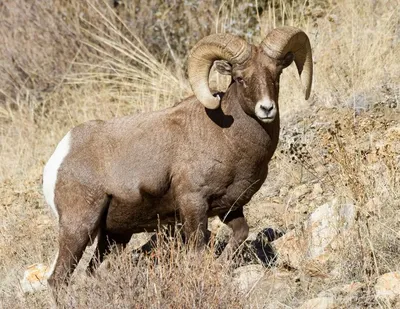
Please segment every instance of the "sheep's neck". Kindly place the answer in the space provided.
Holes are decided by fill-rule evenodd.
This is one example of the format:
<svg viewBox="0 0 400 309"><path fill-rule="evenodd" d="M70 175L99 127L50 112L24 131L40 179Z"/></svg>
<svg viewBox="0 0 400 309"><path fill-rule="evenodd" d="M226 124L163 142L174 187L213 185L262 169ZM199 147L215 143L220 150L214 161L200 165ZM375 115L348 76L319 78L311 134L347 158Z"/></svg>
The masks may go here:
<svg viewBox="0 0 400 309"><path fill-rule="evenodd" d="M232 126L228 128L226 134L232 136L232 140L236 141L238 136L242 136L241 141L247 141L245 143L236 147L246 147L249 145L261 145L263 150L263 155L265 162L269 162L278 144L280 126L279 117L279 112L272 123L266 124L259 121L255 115L251 115L249 111L246 112L244 100L238 92L234 84L232 84L228 89L223 98L221 103L221 107L223 114L233 116L233 121Z"/></svg>

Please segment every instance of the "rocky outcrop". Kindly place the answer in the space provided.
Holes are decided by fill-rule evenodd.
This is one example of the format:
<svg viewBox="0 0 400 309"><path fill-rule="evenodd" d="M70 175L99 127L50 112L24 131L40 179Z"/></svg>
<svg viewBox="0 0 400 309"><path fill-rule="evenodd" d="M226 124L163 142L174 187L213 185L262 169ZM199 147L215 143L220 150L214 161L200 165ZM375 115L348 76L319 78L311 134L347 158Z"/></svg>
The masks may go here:
<svg viewBox="0 0 400 309"><path fill-rule="evenodd" d="M330 254L334 249L335 245L335 241L339 234L343 234L347 230L354 224L355 216L355 207L351 204L340 204L336 199L319 207L314 211L306 222L299 228L293 230L272 243L278 255L278 261L295 268L299 268L305 262L315 261L319 263L323 263L328 260Z"/></svg>

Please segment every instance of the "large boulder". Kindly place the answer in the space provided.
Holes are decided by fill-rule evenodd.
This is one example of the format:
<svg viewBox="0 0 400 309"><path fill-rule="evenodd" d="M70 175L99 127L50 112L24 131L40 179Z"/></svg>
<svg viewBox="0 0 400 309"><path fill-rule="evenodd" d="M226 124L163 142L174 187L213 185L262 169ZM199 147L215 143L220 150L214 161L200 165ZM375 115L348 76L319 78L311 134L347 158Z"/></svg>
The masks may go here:
<svg viewBox="0 0 400 309"><path fill-rule="evenodd" d="M335 247L335 241L337 241L339 235L344 235L347 230L353 226L356 212L353 204L340 204L336 198L334 200L319 207L314 211L306 222L299 228L294 229L277 240L272 243L278 255L278 262L283 263L295 268L298 268L306 262L315 261L313 262L323 263L327 261Z"/></svg>

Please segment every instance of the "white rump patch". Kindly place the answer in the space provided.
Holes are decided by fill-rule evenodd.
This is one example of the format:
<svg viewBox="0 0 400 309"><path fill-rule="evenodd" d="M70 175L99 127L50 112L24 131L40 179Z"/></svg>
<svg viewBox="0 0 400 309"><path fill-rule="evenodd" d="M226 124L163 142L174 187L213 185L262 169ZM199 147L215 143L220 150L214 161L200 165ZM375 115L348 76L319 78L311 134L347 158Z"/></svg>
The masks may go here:
<svg viewBox="0 0 400 309"><path fill-rule="evenodd" d="M57 218L59 217L58 213L57 208L54 201L55 193L55 186L56 186L58 170L64 159L67 155L69 153L70 147L71 132L68 132L60 142L57 146L56 149L45 166L43 176L43 191L46 201L53 211Z"/></svg>
<svg viewBox="0 0 400 309"><path fill-rule="evenodd" d="M49 269L46 273L47 280L53 273L55 268L55 266L56 265L59 255L59 251L57 251L56 255L52 264Z"/></svg>

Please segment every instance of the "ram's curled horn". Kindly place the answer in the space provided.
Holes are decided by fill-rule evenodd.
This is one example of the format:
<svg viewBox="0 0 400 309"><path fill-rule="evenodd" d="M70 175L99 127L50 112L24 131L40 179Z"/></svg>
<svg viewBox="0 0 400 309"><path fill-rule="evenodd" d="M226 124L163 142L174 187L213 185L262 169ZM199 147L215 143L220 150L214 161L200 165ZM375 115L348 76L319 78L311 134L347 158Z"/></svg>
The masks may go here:
<svg viewBox="0 0 400 309"><path fill-rule="evenodd" d="M312 53L309 38L302 30L294 27L285 26L283 27L277 28L268 33L265 39L260 44L266 54L272 58L277 59L283 59L289 51L294 54L294 59L303 85L305 89L305 99L309 99L312 84L313 70Z"/></svg>
<svg viewBox="0 0 400 309"><path fill-rule="evenodd" d="M200 102L208 109L217 109L220 105L219 99L213 96L209 87L209 76L210 70L215 60L225 60L232 64L241 64L251 57L251 45L244 40L234 35L226 34L215 34L206 37L199 41L193 48L190 53L188 61L188 75L190 84L195 95Z"/></svg>

